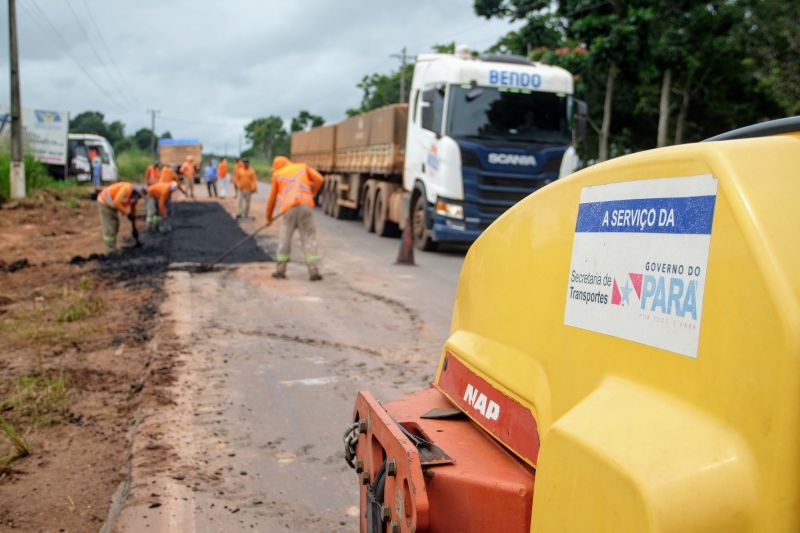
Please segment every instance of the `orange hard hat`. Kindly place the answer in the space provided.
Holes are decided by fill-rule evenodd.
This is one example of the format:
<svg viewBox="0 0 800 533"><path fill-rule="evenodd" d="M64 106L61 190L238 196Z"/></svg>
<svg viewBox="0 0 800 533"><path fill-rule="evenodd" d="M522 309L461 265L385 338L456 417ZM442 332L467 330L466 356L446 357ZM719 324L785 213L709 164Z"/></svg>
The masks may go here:
<svg viewBox="0 0 800 533"><path fill-rule="evenodd" d="M278 156L274 158L272 168L273 172L274 172L292 163L287 157L283 156Z"/></svg>

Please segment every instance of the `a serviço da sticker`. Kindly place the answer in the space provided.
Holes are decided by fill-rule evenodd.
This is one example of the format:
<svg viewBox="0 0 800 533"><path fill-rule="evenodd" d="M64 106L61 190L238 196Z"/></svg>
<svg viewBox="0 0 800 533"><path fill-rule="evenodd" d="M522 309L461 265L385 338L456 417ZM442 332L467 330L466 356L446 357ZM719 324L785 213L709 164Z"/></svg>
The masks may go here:
<svg viewBox="0 0 800 533"><path fill-rule="evenodd" d="M610 335L697 358L707 264L718 181L709 175L696 176L624 182L583 188L581 194L566 294L565 325Z"/></svg>

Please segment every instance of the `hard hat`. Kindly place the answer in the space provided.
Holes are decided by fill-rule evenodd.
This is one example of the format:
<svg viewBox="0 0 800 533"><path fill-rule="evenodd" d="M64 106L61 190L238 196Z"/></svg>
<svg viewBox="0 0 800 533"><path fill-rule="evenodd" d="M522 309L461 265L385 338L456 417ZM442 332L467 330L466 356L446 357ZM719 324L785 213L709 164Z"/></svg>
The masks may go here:
<svg viewBox="0 0 800 533"><path fill-rule="evenodd" d="M274 158L272 168L274 172L292 163L287 157L283 156L278 156Z"/></svg>

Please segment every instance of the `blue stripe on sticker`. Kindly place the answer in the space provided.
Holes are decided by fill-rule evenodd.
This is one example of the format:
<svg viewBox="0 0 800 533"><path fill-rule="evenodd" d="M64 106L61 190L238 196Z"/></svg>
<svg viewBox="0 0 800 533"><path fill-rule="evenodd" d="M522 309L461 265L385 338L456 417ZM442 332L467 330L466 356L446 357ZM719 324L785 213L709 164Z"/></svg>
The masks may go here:
<svg viewBox="0 0 800 533"><path fill-rule="evenodd" d="M632 199L585 203L580 203L575 232L645 233L678 234L711 234L716 195L707 196Z"/></svg>

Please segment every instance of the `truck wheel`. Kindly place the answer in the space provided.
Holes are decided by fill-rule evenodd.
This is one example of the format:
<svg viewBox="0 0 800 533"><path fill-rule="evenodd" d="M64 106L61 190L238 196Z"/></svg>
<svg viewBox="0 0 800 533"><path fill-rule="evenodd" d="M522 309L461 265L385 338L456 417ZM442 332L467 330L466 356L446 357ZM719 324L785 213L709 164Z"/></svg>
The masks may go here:
<svg viewBox="0 0 800 533"><path fill-rule="evenodd" d="M400 232L397 224L389 220L388 204L386 190L385 188L378 188L377 192L375 196L374 207L375 233L382 237L394 237L399 236Z"/></svg>
<svg viewBox="0 0 800 533"><path fill-rule="evenodd" d="M420 250L425 251L432 251L436 249L437 243L430 238L430 233L427 228L426 211L426 200L423 194L417 192L413 206L412 215L411 219L412 223L412 233L415 247Z"/></svg>
<svg viewBox="0 0 800 533"><path fill-rule="evenodd" d="M375 232L375 227L374 204L375 196L373 187L365 186L364 189L362 204L362 222L367 232Z"/></svg>
<svg viewBox="0 0 800 533"><path fill-rule="evenodd" d="M333 188L333 184L334 180L330 180L327 184L324 194L324 211L327 216L332 216L332 210L334 197Z"/></svg>

